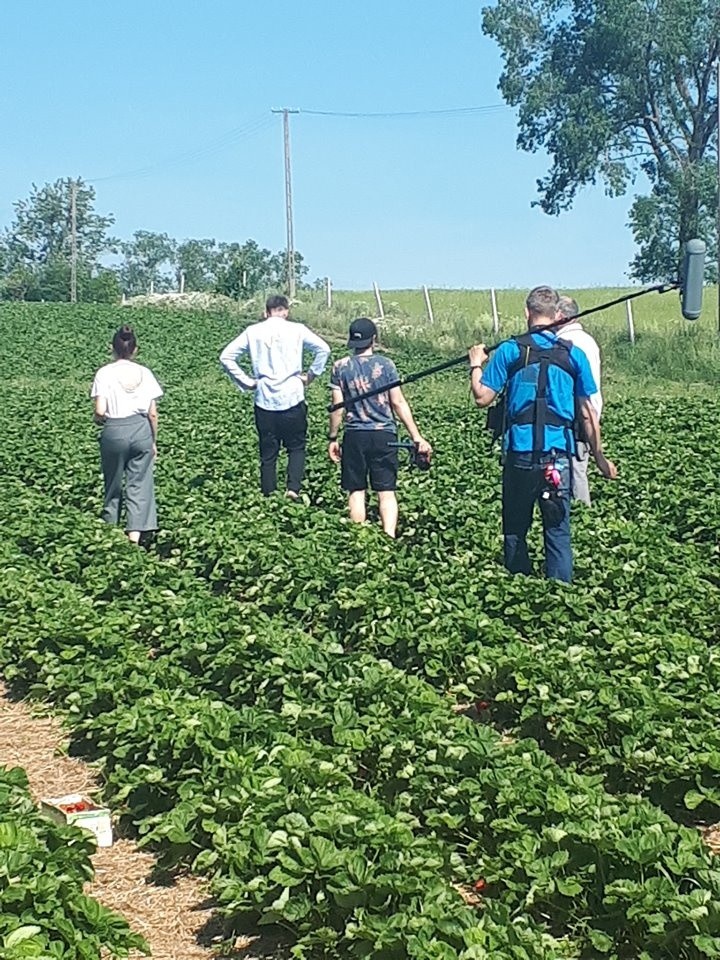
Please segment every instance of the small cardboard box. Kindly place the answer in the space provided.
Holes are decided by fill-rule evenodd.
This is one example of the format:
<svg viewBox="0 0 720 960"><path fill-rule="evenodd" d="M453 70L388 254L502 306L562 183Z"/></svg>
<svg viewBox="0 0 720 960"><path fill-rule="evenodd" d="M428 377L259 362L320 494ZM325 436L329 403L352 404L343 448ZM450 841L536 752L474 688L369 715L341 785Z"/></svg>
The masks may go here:
<svg viewBox="0 0 720 960"><path fill-rule="evenodd" d="M111 817L109 809L100 807L84 794L69 794L60 797L41 799L41 811L51 819L62 824L70 824L91 832L95 836L98 847L109 847L113 843Z"/></svg>

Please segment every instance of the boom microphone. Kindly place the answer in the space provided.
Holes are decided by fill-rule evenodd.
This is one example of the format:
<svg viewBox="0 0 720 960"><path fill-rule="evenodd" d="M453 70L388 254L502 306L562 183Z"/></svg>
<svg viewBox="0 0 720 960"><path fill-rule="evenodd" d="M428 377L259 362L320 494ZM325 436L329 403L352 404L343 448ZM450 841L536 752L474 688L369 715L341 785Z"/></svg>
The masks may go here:
<svg viewBox="0 0 720 960"><path fill-rule="evenodd" d="M682 271L680 279L681 289L681 311L684 318L688 320L696 320L701 316L702 305L704 274L704 266L706 247L705 243L699 239L691 239L686 243Z"/></svg>
<svg viewBox="0 0 720 960"><path fill-rule="evenodd" d="M683 265L679 281L660 284L628 294L595 307L589 308L571 317L551 324L547 329L555 331L566 323L653 292L664 293L680 288L681 294L681 312L685 319L694 321L700 317L702 309L704 266L706 246L703 240L691 239L685 245ZM376 387L353 397L344 397L341 401L329 405L327 409L332 412L342 408L347 408L360 401L452 367L467 362L467 354L462 355L382 386ZM498 347L500 343L484 347L488 354Z"/></svg>

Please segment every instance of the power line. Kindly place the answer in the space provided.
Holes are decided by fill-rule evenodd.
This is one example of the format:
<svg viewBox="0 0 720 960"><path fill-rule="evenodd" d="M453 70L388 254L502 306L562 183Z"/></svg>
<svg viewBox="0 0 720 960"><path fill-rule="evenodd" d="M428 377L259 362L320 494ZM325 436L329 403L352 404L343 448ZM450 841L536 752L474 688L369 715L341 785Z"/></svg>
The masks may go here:
<svg viewBox="0 0 720 960"><path fill-rule="evenodd" d="M148 177L158 172L213 156L244 140L256 135L272 125L272 120L265 113L252 118L245 123L229 130L217 138L200 147L174 155L144 166L99 177L88 178L85 182L95 184L118 180L137 179ZM355 112L300 109L294 112L311 116L363 119L408 119L465 117L486 115L510 109L502 104L433 110L382 112Z"/></svg>
<svg viewBox="0 0 720 960"><path fill-rule="evenodd" d="M123 172L100 177L90 178L85 182L94 184L117 180L142 178L164 170L218 154L241 141L247 139L272 126L273 122L271 118L264 114L254 118L243 124L228 131L219 137L196 149L180 153L148 165Z"/></svg>
<svg viewBox="0 0 720 960"><path fill-rule="evenodd" d="M289 298L293 300L295 293L295 267L291 161L290 154L290 135L289 114L296 114L329 117L383 119L445 117L466 117L491 113L507 109L503 104L449 109L377 113L324 111L284 108L270 110L274 114L282 114L283 118L286 218L287 243L286 248Z"/></svg>
<svg viewBox="0 0 720 960"><path fill-rule="evenodd" d="M386 119L401 118L465 117L475 115L484 115L510 109L504 103L494 105L474 106L459 108L428 110L388 112L356 112L330 111L299 109L299 113L309 115L348 118Z"/></svg>

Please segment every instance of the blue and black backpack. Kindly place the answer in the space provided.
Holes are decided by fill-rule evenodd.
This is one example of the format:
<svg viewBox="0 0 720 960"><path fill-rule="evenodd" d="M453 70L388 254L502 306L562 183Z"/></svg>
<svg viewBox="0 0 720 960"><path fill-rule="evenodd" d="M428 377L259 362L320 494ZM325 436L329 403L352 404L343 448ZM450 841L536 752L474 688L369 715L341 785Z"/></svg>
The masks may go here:
<svg viewBox="0 0 720 960"><path fill-rule="evenodd" d="M538 334L550 337L544 328L535 328L525 334L511 338L519 346L520 356L509 368L506 385L495 403L488 411L486 427L491 432L493 442L504 437L513 425L533 424L533 456L538 459L545 451L545 426L564 427L566 439L565 452L570 455L574 450L573 437L582 439L580 418L576 415L570 420L561 417L548 405L548 371L551 366L559 367L575 381L578 375L571 359L572 343L553 336L550 347L538 347L532 336ZM512 416L508 414L507 392L515 378L530 366L538 366L535 397Z"/></svg>

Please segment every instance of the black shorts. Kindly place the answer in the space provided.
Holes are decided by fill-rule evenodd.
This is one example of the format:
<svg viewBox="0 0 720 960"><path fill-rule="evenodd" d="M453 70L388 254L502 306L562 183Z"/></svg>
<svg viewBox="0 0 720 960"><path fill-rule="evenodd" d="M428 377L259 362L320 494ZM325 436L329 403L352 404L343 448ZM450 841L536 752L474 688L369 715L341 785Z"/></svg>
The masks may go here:
<svg viewBox="0 0 720 960"><path fill-rule="evenodd" d="M395 491L397 483L398 461L398 450L388 445L392 442L397 442L395 433L384 430L347 430L343 436L341 480L342 489L348 492L363 491L367 489L369 476L371 489L376 492Z"/></svg>

